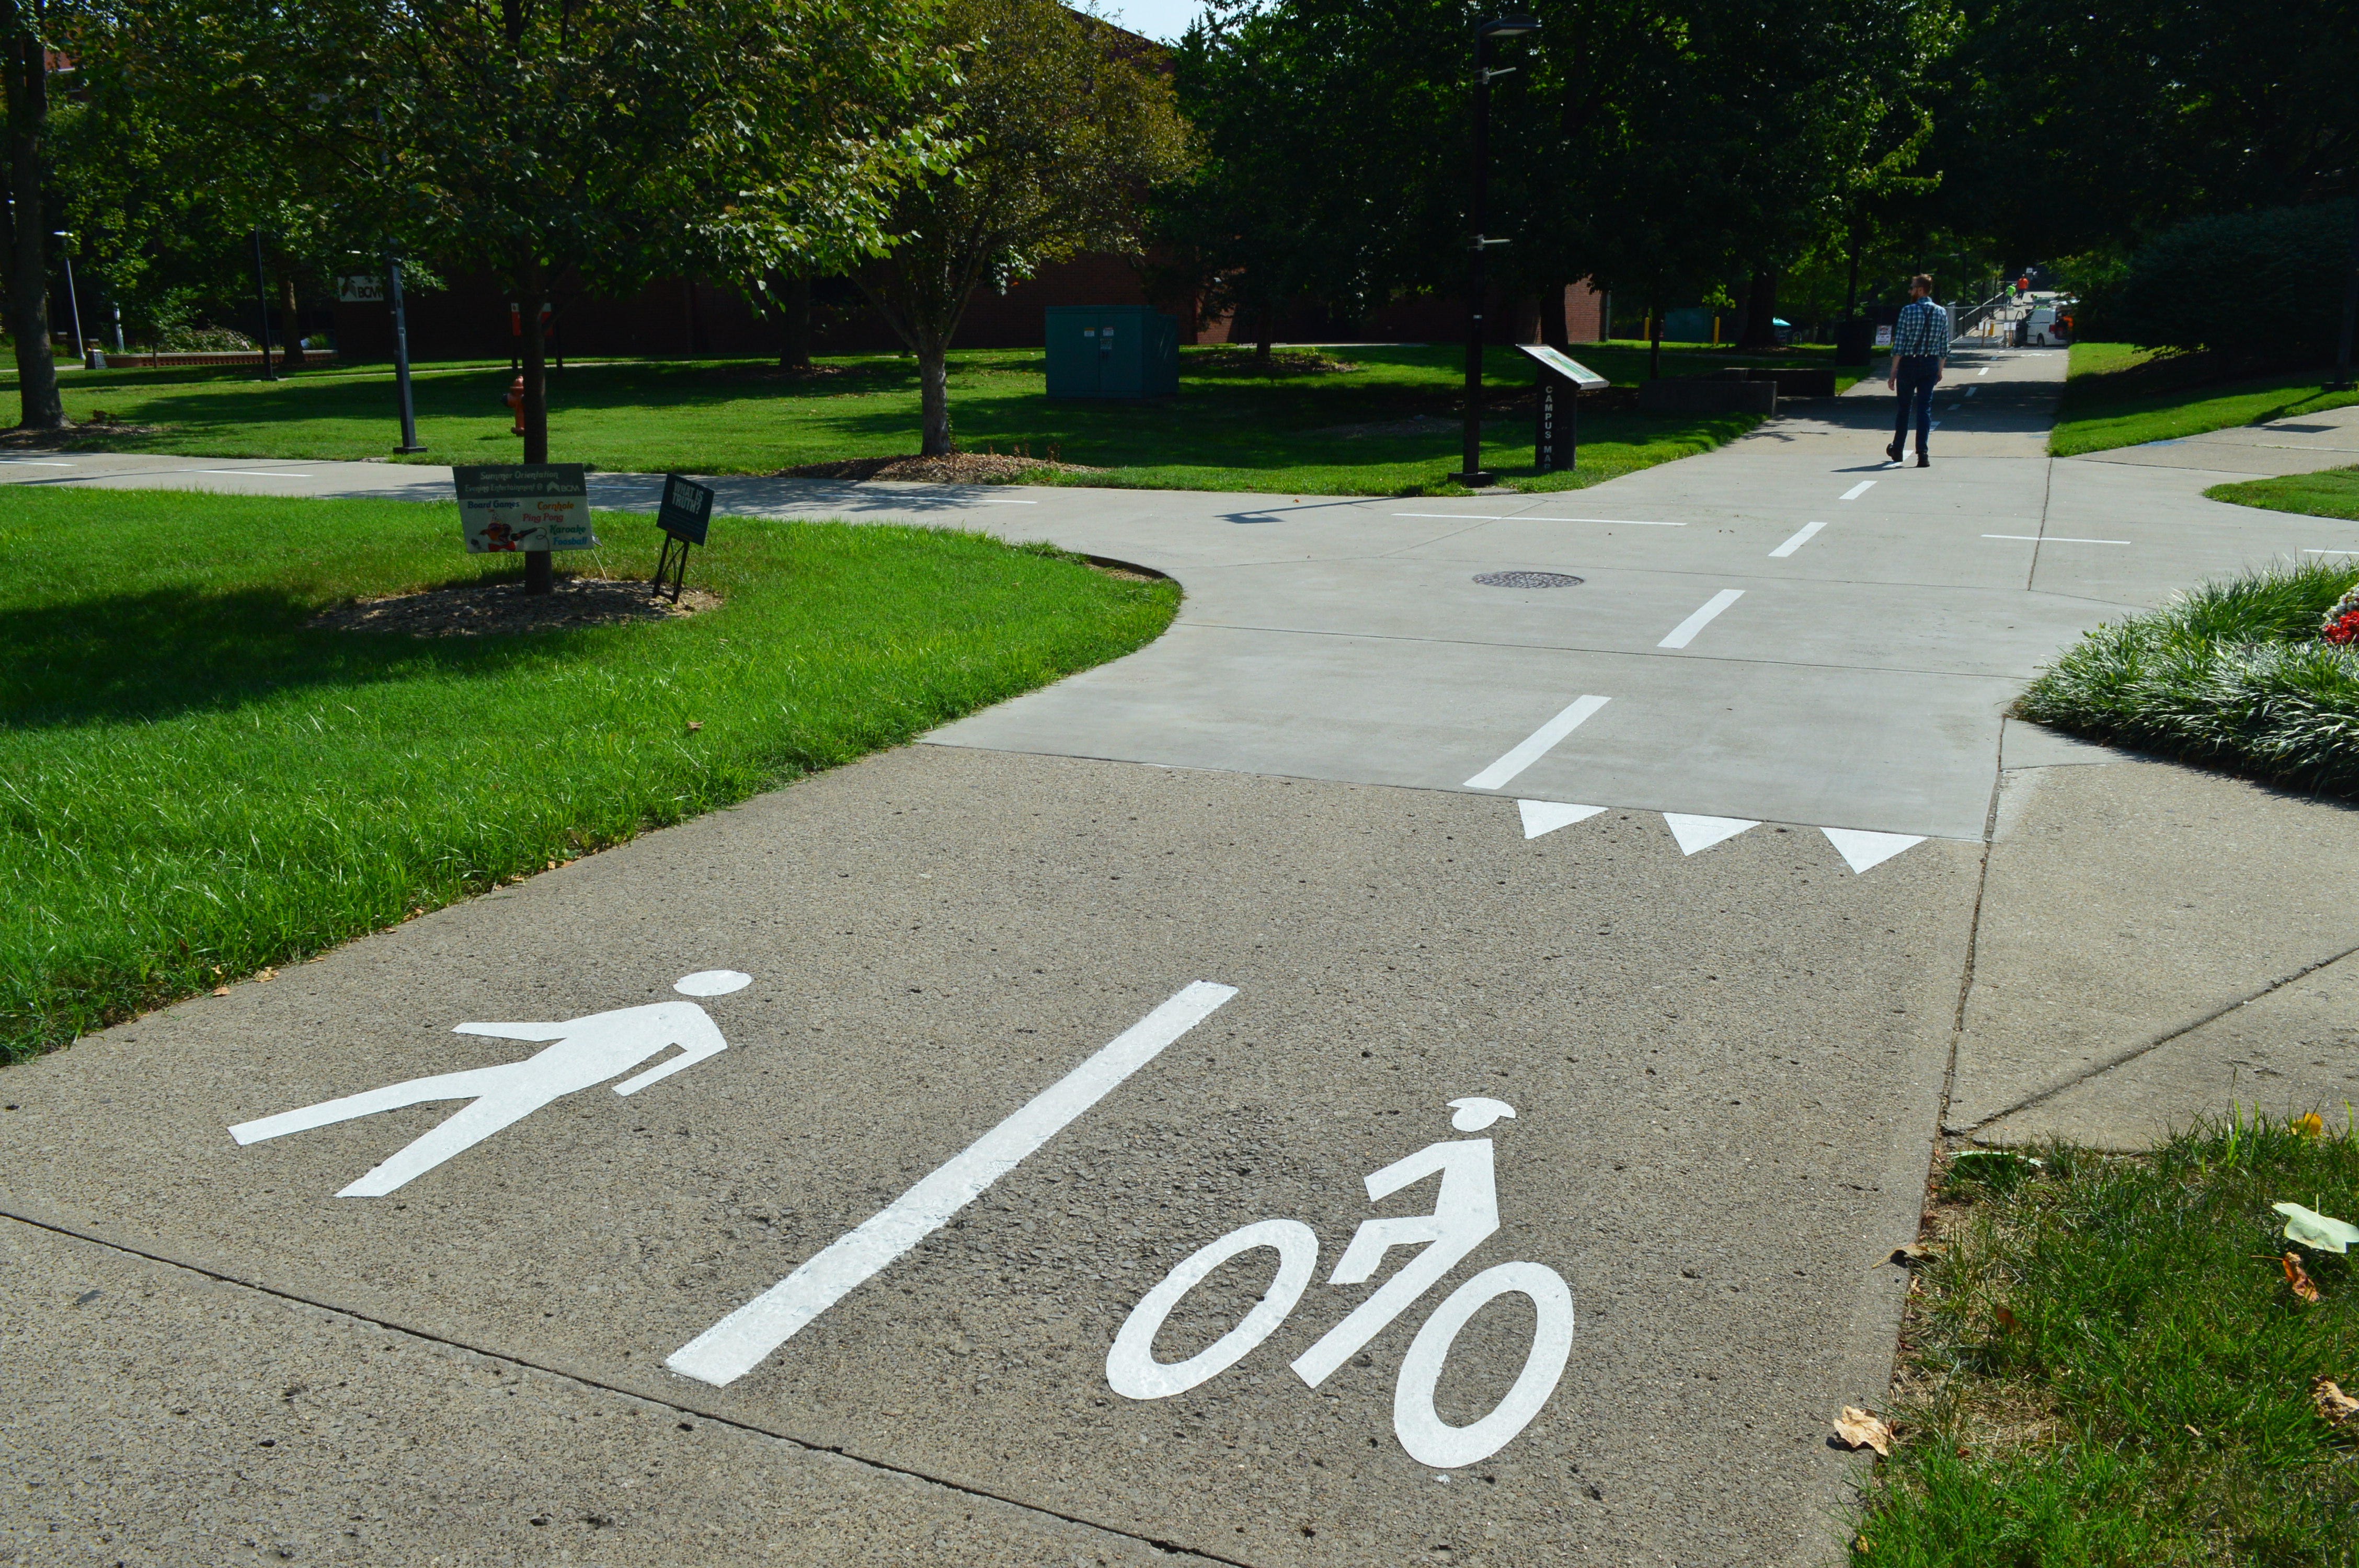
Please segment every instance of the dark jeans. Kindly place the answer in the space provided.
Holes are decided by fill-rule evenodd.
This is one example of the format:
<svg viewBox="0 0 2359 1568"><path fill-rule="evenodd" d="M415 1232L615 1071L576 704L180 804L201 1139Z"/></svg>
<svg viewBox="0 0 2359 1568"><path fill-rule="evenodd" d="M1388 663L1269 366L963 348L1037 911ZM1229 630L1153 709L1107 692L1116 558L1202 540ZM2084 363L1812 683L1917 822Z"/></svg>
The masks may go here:
<svg viewBox="0 0 2359 1568"><path fill-rule="evenodd" d="M1905 447L1905 440L1913 409L1916 426L1918 452L1921 455L1927 451L1931 420L1931 400L1941 362L1935 356L1905 356L1898 360L1896 380L1898 403L1893 448L1897 450Z"/></svg>

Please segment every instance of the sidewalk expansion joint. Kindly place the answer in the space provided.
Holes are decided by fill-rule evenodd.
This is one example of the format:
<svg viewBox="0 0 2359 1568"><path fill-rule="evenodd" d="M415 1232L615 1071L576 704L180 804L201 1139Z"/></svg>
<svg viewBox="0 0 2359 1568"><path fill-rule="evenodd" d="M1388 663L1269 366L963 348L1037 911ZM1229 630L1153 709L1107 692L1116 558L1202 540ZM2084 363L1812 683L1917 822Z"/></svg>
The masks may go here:
<svg viewBox="0 0 2359 1568"><path fill-rule="evenodd" d="M573 1385L705 1420L723 1427L788 1444L810 1454L830 1455L874 1471L905 1476L942 1489L1145 1545L1169 1556L1222 1564L1226 1568L1257 1568L1254 1564L1099 1521L832 1445L820 1444L699 1404L631 1387L557 1365L495 1349L168 1254L157 1247L132 1245L56 1217L31 1214L0 1197L0 1217L36 1228L337 1316L426 1343L437 1344L558 1379Z"/></svg>
<svg viewBox="0 0 2359 1568"><path fill-rule="evenodd" d="M1999 1120L2043 1104L2068 1090L2095 1079L2204 1027L2235 1011L2258 1001L2312 973L2359 954L2359 945L2297 968L2248 994L2179 1027L2168 1031L2110 1059L2091 1065L2066 1079L1984 1118L1962 1129L1944 1130L1970 1138Z"/></svg>

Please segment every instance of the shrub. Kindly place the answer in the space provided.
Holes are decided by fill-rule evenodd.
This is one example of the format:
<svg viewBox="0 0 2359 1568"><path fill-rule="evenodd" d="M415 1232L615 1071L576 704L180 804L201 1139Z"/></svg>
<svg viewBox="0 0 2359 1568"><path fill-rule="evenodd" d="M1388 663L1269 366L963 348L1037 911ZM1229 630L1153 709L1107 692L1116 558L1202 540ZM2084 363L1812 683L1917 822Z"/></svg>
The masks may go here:
<svg viewBox="0 0 2359 1568"><path fill-rule="evenodd" d="M2257 344L2277 351L2322 359L2331 354L2339 329L2344 285L2351 261L2353 203L2348 200L2195 220L2167 231L2134 254L2125 276L2104 292L2103 311L2108 330L2142 347L2193 350Z"/></svg>
<svg viewBox="0 0 2359 1568"><path fill-rule="evenodd" d="M159 334L158 346L161 351L207 353L250 351L256 346L250 339L232 330L212 326L175 326Z"/></svg>

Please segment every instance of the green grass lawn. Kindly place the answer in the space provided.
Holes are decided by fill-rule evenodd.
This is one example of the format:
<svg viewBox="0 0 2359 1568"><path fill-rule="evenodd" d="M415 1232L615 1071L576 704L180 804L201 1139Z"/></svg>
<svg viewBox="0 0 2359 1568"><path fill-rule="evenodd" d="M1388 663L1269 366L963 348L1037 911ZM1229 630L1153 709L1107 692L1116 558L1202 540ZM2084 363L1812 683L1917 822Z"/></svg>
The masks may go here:
<svg viewBox="0 0 2359 1568"><path fill-rule="evenodd" d="M2325 612L2359 579L2359 566L2315 558L2200 587L2148 611L2088 631L2033 681L2013 709L2017 716L2101 740L2228 767L2272 781L2343 795L2359 795L2359 652L2327 643L2319 635Z"/></svg>
<svg viewBox="0 0 2359 1568"><path fill-rule="evenodd" d="M2224 502L2288 513L2359 521L2359 467L2345 467L2310 473L2223 483L2204 490L2206 497Z"/></svg>
<svg viewBox="0 0 2359 1568"><path fill-rule="evenodd" d="M2359 1273L2347 1257L2289 1244L2273 1204L2288 1201L2343 1218L2359 1218L2359 1146L2350 1136L2234 1121L2190 1132L2134 1159L2058 1148L2038 1151L2042 1165L1989 1156L1952 1163L1935 1216L1949 1249L1917 1276L1903 1338L1895 1416L1900 1433L1858 1516L1851 1561L1864 1568L2177 1568L2350 1563L2359 1550L2359 1424L2327 1420L2311 1399L2314 1378L2359 1387ZM2322 1299L2310 1305L2296 1297L2277 1259L2292 1250Z"/></svg>
<svg viewBox="0 0 2359 1568"><path fill-rule="evenodd" d="M2321 393L2321 369L2256 374L2213 354L2147 351L2118 343L2082 342L2071 347L2068 378L2049 441L2051 454L2064 456L2183 437L2358 404L2359 393Z"/></svg>
<svg viewBox="0 0 2359 1568"><path fill-rule="evenodd" d="M1246 351L1185 349L1180 395L1146 401L1048 400L1040 351L966 351L951 356L951 393L955 432L963 449L1024 452L1113 470L1064 481L1094 485L1331 493L1413 493L1443 491L1459 462L1458 432L1447 422L1403 432L1364 428L1456 418L1463 358L1456 348L1397 346L1339 351L1355 370L1264 378L1243 368ZM913 453L919 443L915 362L887 355L829 359L815 374L787 374L768 362L623 362L577 365L551 376L551 457L612 470L760 473L817 461ZM375 366L299 371L273 384L243 369L71 371L61 377L68 415L81 422L98 410L155 432L77 431L76 441L91 449L295 460L383 458L397 439L390 370ZM1485 427L1484 462L1529 489L1571 488L1711 449L1757 424L1756 416L1659 416L1593 411L1582 416L1581 460L1571 475L1533 476L1530 412L1497 411ZM461 463L515 461L506 363L420 367L414 381L423 462ZM1622 386L1635 385L1647 370L1643 344L1577 345L1574 354ZM1494 402L1531 391L1529 360L1504 347L1488 352L1485 373ZM1666 348L1667 375L1763 361L1697 344ZM1823 364L1832 350L1793 349L1774 363Z"/></svg>
<svg viewBox="0 0 2359 1568"><path fill-rule="evenodd" d="M462 553L455 506L11 487L0 492L0 1060L58 1045L98 1025L282 962L878 748L1150 642L1176 613L1175 586L1116 580L1060 553L941 530L729 519L693 560L690 579L724 600L694 619L508 636L428 638L309 629L314 611L349 599L516 572L514 560ZM647 519L602 514L605 547L562 558L567 567L644 579L656 552Z"/></svg>

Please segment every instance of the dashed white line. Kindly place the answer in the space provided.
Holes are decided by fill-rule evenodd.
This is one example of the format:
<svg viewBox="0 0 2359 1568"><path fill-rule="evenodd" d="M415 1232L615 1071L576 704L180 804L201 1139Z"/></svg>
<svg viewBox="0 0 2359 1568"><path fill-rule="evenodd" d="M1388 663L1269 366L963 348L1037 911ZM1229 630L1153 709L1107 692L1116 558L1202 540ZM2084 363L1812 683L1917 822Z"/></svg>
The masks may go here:
<svg viewBox="0 0 2359 1568"><path fill-rule="evenodd" d="M1790 557L1827 524L1821 520L1810 522L1782 543L1769 553L1772 559Z"/></svg>
<svg viewBox="0 0 2359 1568"><path fill-rule="evenodd" d="M1008 498L978 498L977 504L1038 504L1036 501Z"/></svg>
<svg viewBox="0 0 2359 1568"><path fill-rule="evenodd" d="M2306 548L2301 553L2312 555L2332 556L2359 556L2359 551L2330 549Z"/></svg>
<svg viewBox="0 0 2359 1568"><path fill-rule="evenodd" d="M1855 499L1864 493L1877 481L1871 479L1862 481L1843 494L1839 499L1846 502Z"/></svg>
<svg viewBox="0 0 2359 1568"><path fill-rule="evenodd" d="M1992 534L1984 534L1982 538L2050 543L2078 543L2100 545L2128 546L2132 541L2041 535L2014 535Z"/></svg>
<svg viewBox="0 0 2359 1568"><path fill-rule="evenodd" d="M0 463L4 463L9 466L73 466L70 462L30 460L0 460Z"/></svg>
<svg viewBox="0 0 2359 1568"><path fill-rule="evenodd" d="M715 1386L724 1386L745 1373L842 1298L908 1252L1236 993L1234 987L1199 980L1191 983L902 1195L897 1200L802 1263L786 1278L724 1317L666 1359L670 1369Z"/></svg>
<svg viewBox="0 0 2359 1568"><path fill-rule="evenodd" d="M1679 624L1657 645L1661 648L1683 648L1708 624L1742 597L1745 590L1723 589Z"/></svg>
<svg viewBox="0 0 2359 1568"><path fill-rule="evenodd" d="M275 470L196 470L205 474L270 477L278 477L293 479L309 479L316 476L307 473L299 473Z"/></svg>
<svg viewBox="0 0 2359 1568"><path fill-rule="evenodd" d="M1499 789L1538 760L1607 703L1608 697L1584 694L1497 761L1465 782L1465 788Z"/></svg>

